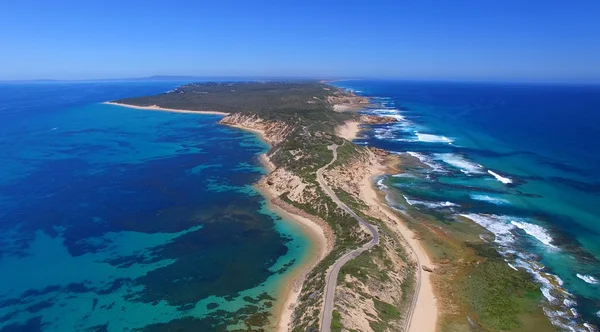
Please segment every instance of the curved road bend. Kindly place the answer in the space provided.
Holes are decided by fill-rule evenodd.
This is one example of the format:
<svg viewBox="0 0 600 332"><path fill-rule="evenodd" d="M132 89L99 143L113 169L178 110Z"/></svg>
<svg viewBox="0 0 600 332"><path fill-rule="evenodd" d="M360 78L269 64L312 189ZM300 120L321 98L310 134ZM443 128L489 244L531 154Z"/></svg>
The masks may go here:
<svg viewBox="0 0 600 332"><path fill-rule="evenodd" d="M346 204L342 202L324 180L323 175L324 170L337 160L337 144L328 147L333 153L333 157L331 162L316 171L316 173L319 184L326 194L331 197L334 202L341 208L352 216L361 224L366 227L372 236L372 240L366 244L343 255L331 266L326 276L326 280L324 298L324 303L322 313L321 332L330 332L334 302L335 290L340 269L350 260L358 256L363 252L371 248L379 243L379 235L376 227L370 224L351 210Z"/></svg>
<svg viewBox="0 0 600 332"><path fill-rule="evenodd" d="M318 183L325 192L338 206L351 215L360 223L366 227L374 238L368 243L359 248L345 254L338 259L331 267L326 276L326 281L324 297L324 304L322 313L321 332L330 332L334 302L335 290L340 269L349 261L379 243L379 235L376 227L370 224L351 210L347 205L343 203L326 183L323 177L323 172L333 163L337 160L337 144L328 147L333 153L333 157L331 162L316 171ZM415 250L409 242L404 239L415 259L417 264L417 282L403 331L409 331L421 286L421 264Z"/></svg>

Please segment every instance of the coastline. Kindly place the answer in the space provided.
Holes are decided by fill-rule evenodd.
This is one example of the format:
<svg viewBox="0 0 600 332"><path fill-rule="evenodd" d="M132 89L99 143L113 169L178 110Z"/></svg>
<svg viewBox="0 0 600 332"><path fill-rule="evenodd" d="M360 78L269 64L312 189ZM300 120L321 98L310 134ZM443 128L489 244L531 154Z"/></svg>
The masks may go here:
<svg viewBox="0 0 600 332"><path fill-rule="evenodd" d="M300 226L304 234L309 239L310 249L306 252L301 261L283 277L277 293L278 295L271 312L274 318L268 328L277 331L288 331L288 327L292 320L292 316L307 275L327 254L332 246L332 240L326 236L326 231L319 222L308 218L277 198L275 193L266 182L266 176L277 168L271 161L267 154L263 153L258 156L258 160L268 172L253 186L265 199L269 209L289 222L293 222ZM404 223L385 203L384 198L373 186L372 180L376 177L386 173L389 167L379 159L375 157L374 168L369 170L369 174L361 181L360 194L365 202L374 207L395 224L396 228L416 256L416 259L424 265L431 266L431 262L423 246L413 233ZM435 332L439 312L433 290L433 286L428 274L421 272L420 267L418 271L422 277L417 296L409 313L410 326L409 331ZM358 137L363 122L359 120L352 120L346 122L336 130L336 134L350 141ZM143 107L117 103L106 102L106 104L138 109L184 113L209 114L226 116L230 113L207 111L197 111L162 108L155 105ZM228 126L251 132L270 147L275 143L276 136L271 137L263 130L233 123L220 123Z"/></svg>
<svg viewBox="0 0 600 332"><path fill-rule="evenodd" d="M163 111L179 113L187 113L202 114L221 115L225 116L230 114L229 113L217 111L192 110L175 109L160 107L156 105L146 106L138 106L127 104L112 102L103 102L103 104L130 108L144 110Z"/></svg>
<svg viewBox="0 0 600 332"><path fill-rule="evenodd" d="M275 331L282 332L288 331L288 327L292 320L292 316L296 302L302 289L306 275L327 255L330 246L324 231L320 225L306 217L300 215L285 206L284 203L278 202L274 193L265 183L265 174L254 186L261 195L263 195L269 208L285 220L297 223L302 229L311 244L309 250L295 268L287 273L283 280L278 292L281 294L277 299L272 312L276 319L273 327ZM262 141L271 146L271 143L267 136L262 130L229 124L224 124L228 126L251 132L258 136ZM276 169L275 165L271 161L265 152L259 155L258 159L262 166L270 173Z"/></svg>
<svg viewBox="0 0 600 332"><path fill-rule="evenodd" d="M412 252L419 263L418 270L420 277L416 296L408 330L411 332L432 332L436 331L440 311L438 307L438 303L435 295L434 288L430 273L423 271L421 266L433 267L433 264L424 245L408 227L402 219L395 213L391 209L385 202L385 194L377 190L374 180L378 177L389 173L388 171L394 165L387 165L378 158L376 156L373 161L375 167L368 170L368 175L361 181L360 188L360 195L364 202L382 212L386 217L394 222L395 228L400 234ZM361 122L349 121L339 128L338 135L342 136L350 141L358 136L361 130L360 126Z"/></svg>
<svg viewBox="0 0 600 332"><path fill-rule="evenodd" d="M386 174L382 166L372 176L367 178L363 182L361 191L369 201L367 203L373 204L379 208L385 215L395 223L397 229L419 262L418 271L420 278L418 290L416 297L408 331L415 332L436 331L439 312L433 284L430 273L422 270L421 266L426 266L431 268L433 264L424 246L416 236L415 233L406 226L403 220L396 215L385 202L385 196L382 192L377 192L372 180L379 176Z"/></svg>
<svg viewBox="0 0 600 332"><path fill-rule="evenodd" d="M326 256L328 252L326 238L321 227L316 224L307 218L291 212L273 202L273 195L266 186L259 184L254 187L266 198L269 209L273 211L285 220L291 221L296 223L301 227L304 234L309 240L311 244L310 250L305 254L303 258L284 278L278 291L281 296L278 297L274 306L273 313L275 320L274 330L280 332L284 332L288 331L288 327L292 320L293 311L304 283L305 276L309 273L312 268Z"/></svg>
<svg viewBox="0 0 600 332"><path fill-rule="evenodd" d="M270 327L279 332L286 332L292 320L292 315L306 276L328 253L332 245L328 240L324 230L318 223L296 213L276 198L275 194L265 183L266 176L277 168L265 153L258 155L259 163L267 170L267 174L254 184L255 189L264 197L268 208L288 222L293 222L300 226L304 234L309 239L310 249L296 266L284 276L277 292L279 294L273 306L272 313L275 318ZM200 111L166 108L155 105L149 106L140 106L111 102L104 102L104 104L143 110L161 111L178 113L219 115L226 116L231 113L215 111ZM253 133L271 148L273 142L263 130L229 123L219 123L224 125Z"/></svg>

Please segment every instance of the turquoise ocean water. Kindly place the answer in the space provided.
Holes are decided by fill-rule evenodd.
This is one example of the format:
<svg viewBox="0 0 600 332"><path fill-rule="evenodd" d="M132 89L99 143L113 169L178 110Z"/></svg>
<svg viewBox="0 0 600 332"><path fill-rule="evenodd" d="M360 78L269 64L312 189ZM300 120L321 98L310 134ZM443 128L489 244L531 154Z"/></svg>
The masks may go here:
<svg viewBox="0 0 600 332"><path fill-rule="evenodd" d="M573 331L595 330L600 324L600 86L548 84L514 84L382 81L338 81L336 85L369 97L379 106L366 110L367 114L396 117L398 123L370 126L356 143L374 146L419 159L424 167L409 168L406 173L387 176L378 184L387 192L388 204L404 212L415 208L448 222L462 222L467 218L488 229L494 236L490 241L514 268L527 270L539 284L544 297L543 310L560 330Z"/></svg>
<svg viewBox="0 0 600 332"><path fill-rule="evenodd" d="M268 148L252 134L216 124L220 116L146 111L101 104L105 100L166 92L184 82L91 82L70 83L1 84L0 92L0 331L201 331L242 329L273 318L268 316L285 276L304 258L310 243L299 227L280 218L267 208L264 200L252 186L264 172L256 157Z"/></svg>

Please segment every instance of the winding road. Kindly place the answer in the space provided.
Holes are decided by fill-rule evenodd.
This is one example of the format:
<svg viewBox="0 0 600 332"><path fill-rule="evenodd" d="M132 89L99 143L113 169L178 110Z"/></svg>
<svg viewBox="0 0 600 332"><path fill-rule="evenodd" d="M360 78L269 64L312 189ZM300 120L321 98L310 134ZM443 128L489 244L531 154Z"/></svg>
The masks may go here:
<svg viewBox="0 0 600 332"><path fill-rule="evenodd" d="M326 276L326 280L320 332L331 332L332 315L334 307L335 287L336 289L338 275L340 270L347 262L373 247L379 243L379 234L377 228L359 216L340 200L330 187L328 186L323 177L323 172L333 163L337 160L337 149L338 145L333 144L327 148L333 151L333 158L328 164L318 169L316 173L318 182L320 186L329 197L341 208L352 216L370 232L372 236L372 240L364 245L345 254L339 258L330 268ZM417 283L404 325L404 331L409 331L417 302L419 293L421 286L421 264L415 250L409 242L405 241L415 258L417 265Z"/></svg>
<svg viewBox="0 0 600 332"><path fill-rule="evenodd" d="M326 194L331 197L334 202L341 208L352 216L361 224L366 227L372 236L372 240L366 244L343 255L331 266L326 276L326 280L324 298L324 303L322 313L321 332L330 332L334 302L335 291L338 275L340 270L347 262L363 253L379 243L379 234L377 228L369 223L359 216L340 200L330 187L326 183L323 177L323 172L333 163L337 160L337 145L333 144L327 148L333 151L333 158L328 164L317 170L316 174L319 184Z"/></svg>

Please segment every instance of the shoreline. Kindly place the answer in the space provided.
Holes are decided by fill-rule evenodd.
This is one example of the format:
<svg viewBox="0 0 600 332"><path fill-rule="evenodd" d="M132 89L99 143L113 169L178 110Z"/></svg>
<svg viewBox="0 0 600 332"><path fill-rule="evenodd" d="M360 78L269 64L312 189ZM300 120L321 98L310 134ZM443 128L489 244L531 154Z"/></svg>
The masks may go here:
<svg viewBox="0 0 600 332"><path fill-rule="evenodd" d="M293 310L303 286L306 275L327 255L329 246L327 238L323 229L319 224L306 217L297 214L276 202L276 197L264 182L267 175L277 168L271 161L266 153L261 153L258 158L261 165L269 171L253 186L264 198L268 207L285 221L296 223L302 230L304 234L308 239L310 244L310 249L298 263L296 267L289 271L283 279L278 291L277 292L282 296L278 296L272 310L272 314L276 318L271 326L275 331L282 332L288 331L288 327L292 320ZM229 124L224 125L253 133L261 140L270 147L271 143L263 131L258 129Z"/></svg>
<svg viewBox="0 0 600 332"><path fill-rule="evenodd" d="M402 219L395 214L385 202L385 194L376 190L372 179L388 173L380 172L368 178L368 188L364 183L363 186L368 193L367 195L374 195L374 203L387 217L394 221L397 229L411 250L417 257L420 264L416 267L421 276L417 295L414 308L408 329L409 332L424 332L429 331L433 332L437 330L437 321L440 313L430 272L423 271L419 266L426 266L432 268L434 266L423 244L416 236L414 232L407 227Z"/></svg>
<svg viewBox="0 0 600 332"><path fill-rule="evenodd" d="M410 325L408 327L408 332L435 332L437 329L437 324L440 312L435 292L435 288L429 272L423 271L422 266L433 268L434 266L424 244L396 213L388 206L385 200L385 194L377 188L374 181L377 177L388 174L392 166L375 156L375 167L369 170L368 175L361 181L360 188L360 196L364 202L382 212L384 216L393 221L395 228L403 239L414 257L417 261L417 279L416 298L414 298L409 316Z"/></svg>
<svg viewBox="0 0 600 332"><path fill-rule="evenodd" d="M283 279L278 291L280 295L277 299L272 312L275 318L273 327L275 331L282 332L288 331L288 327L292 320L293 310L303 286L306 275L327 255L327 241L322 229L316 223L305 217L293 213L278 205L272 201L273 197L268 188L261 184L257 184L255 187L266 199L268 208L284 219L283 220L296 223L310 242L310 249L292 270L288 271L287 275L281 279Z"/></svg>
<svg viewBox="0 0 600 332"><path fill-rule="evenodd" d="M327 254L329 250L329 244L323 228L317 223L286 208L282 202L278 203L274 193L264 183L266 176L277 168L265 153L258 155L259 163L268 171L253 186L264 198L269 209L279 216L285 221L294 223L301 228L302 232L308 239L310 248L300 262L282 278L281 284L276 292L278 295L272 308L271 312L275 318L270 326L275 331L286 332L291 321L294 308L304 283L304 278ZM135 109L192 114L205 114L227 116L231 113L215 111L200 111L166 108L155 105L149 106L140 106L111 102L103 102L102 104L117 106ZM219 123L222 125L250 132L256 135L259 139L271 148L272 142L262 130L231 124Z"/></svg>
<svg viewBox="0 0 600 332"><path fill-rule="evenodd" d="M102 104L117 106L135 109L145 110L162 111L179 113L198 114L202 114L221 115L225 116L229 115L229 113L217 111L193 110L176 109L160 107L156 105L146 106L139 106L127 104L112 102L103 102Z"/></svg>

